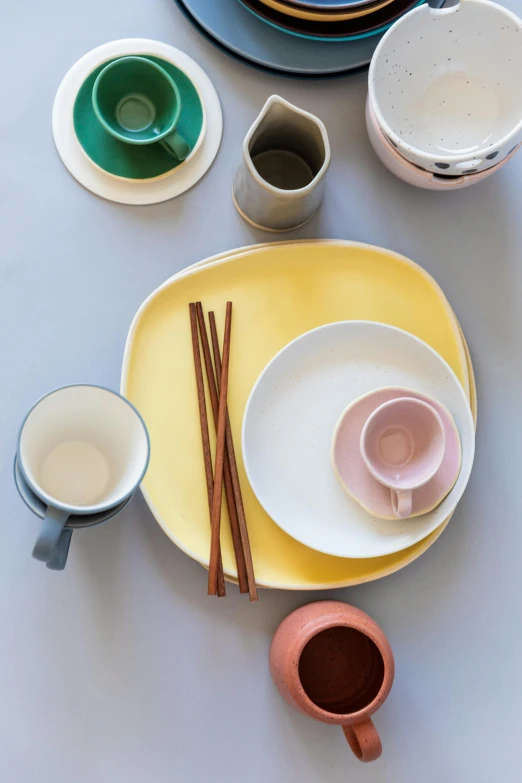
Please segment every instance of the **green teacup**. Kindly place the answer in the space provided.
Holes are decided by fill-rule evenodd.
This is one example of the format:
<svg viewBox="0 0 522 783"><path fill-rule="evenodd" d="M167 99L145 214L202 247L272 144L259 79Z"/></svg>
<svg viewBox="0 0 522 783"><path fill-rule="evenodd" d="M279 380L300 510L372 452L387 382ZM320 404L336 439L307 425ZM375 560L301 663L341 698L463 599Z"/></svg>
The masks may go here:
<svg viewBox="0 0 522 783"><path fill-rule="evenodd" d="M144 57L134 56L126 56L113 61L102 70L96 79L92 92L93 108L98 119L109 134L126 143L138 145L146 145L158 142L172 155L180 161L185 160L191 152L190 145L176 129L181 111L181 100L178 88L168 73L160 66Z"/></svg>

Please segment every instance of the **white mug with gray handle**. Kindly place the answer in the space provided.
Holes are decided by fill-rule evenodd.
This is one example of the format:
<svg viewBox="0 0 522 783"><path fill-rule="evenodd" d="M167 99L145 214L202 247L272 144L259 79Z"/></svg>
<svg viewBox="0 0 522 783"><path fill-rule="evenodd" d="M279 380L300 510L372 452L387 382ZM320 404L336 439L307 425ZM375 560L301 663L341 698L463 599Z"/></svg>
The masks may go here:
<svg viewBox="0 0 522 783"><path fill-rule="evenodd" d="M74 385L55 390L38 401L27 415L20 430L15 471L19 469L21 476L17 484L23 499L27 502L28 490L45 505L42 527L33 550L33 556L55 570L62 570L66 563L73 527L95 524L120 509L134 492L145 475L150 455L149 437L144 422L134 406L120 395L105 388L89 385ZM72 517L76 521L74 525L68 522Z"/></svg>

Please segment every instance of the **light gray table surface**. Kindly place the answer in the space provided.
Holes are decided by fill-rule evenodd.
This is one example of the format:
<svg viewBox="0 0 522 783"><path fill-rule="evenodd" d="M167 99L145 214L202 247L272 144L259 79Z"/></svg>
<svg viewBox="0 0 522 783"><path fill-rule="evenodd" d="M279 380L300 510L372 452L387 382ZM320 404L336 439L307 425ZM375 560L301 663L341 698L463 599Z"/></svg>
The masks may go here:
<svg viewBox="0 0 522 783"><path fill-rule="evenodd" d="M93 0L85 5L63 0L4 4L1 29L2 109L0 120L1 169L0 354L2 401L0 412L0 484L2 504L0 535L0 780L4 783L219 783L260 782L341 783L515 783L521 780L522 668L521 592L522 588L521 416L522 270L521 153L501 173L472 189L446 194L418 191L394 179L374 156L364 126L366 75L329 82L292 81L254 71L226 57L197 34L170 0ZM367 610L386 629L396 657L396 679L390 698L375 718L385 747L382 759L365 767L353 758L338 728L315 723L284 705L271 683L266 661L271 636L280 620L296 606L326 595L262 591L257 606L232 591L224 601L207 598L205 572L165 537L140 496L115 521L75 535L66 572L52 573L29 556L39 524L18 498L12 479L12 461L19 422L33 401L49 389L78 381L118 388L124 342L131 319L143 299L163 280L190 264L221 251L268 239L241 221L230 200L230 184L245 133L268 96L275 92L320 116L328 127L333 160L322 210L305 228L285 236L353 239L397 250L424 266L443 287L460 320L472 352L479 393L478 451L470 485L449 527L433 547L409 567L379 582L327 594ZM219 91L226 121L220 154L205 178L180 198L156 206L129 207L103 201L80 187L63 166L53 145L50 120L53 97L64 73L86 51L108 40L134 36L160 39L184 49L207 70ZM509 0L507 6L522 13L522 0Z"/></svg>

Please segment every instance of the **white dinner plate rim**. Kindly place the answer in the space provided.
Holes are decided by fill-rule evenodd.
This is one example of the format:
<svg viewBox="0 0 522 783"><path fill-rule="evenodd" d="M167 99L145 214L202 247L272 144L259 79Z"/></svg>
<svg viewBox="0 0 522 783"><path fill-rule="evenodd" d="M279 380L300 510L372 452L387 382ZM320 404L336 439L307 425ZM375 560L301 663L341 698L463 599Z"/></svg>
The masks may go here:
<svg viewBox="0 0 522 783"><path fill-rule="evenodd" d="M300 335L285 346L272 358L261 372L252 389L246 404L243 419L241 435L241 445L245 472L251 487L258 501L270 518L286 533L304 545L328 555L353 559L366 559L374 557L384 557L404 550L423 540L441 525L453 513L465 490L470 477L474 459L475 445L475 428L469 401L462 385L451 367L432 347L411 333L397 327L377 321L359 320L350 320L346 321L338 321L322 325ZM403 545L397 546L372 554L341 554L326 547L318 549L317 545L312 546L307 538L296 535L295 531L282 524L267 507L256 487L256 483L249 461L249 454L245 440L248 419L257 391L263 383L272 366L289 350L295 345L308 339L310 335L342 326L352 327L364 325L369 327L376 326L385 330L405 335L428 351L438 361L443 365L458 390L466 411L469 443L464 440L463 433L459 432L463 457L461 471L453 488L442 502L450 497L459 484L460 489L458 495L449 508L445 510L443 518L437 522L433 522L427 530L415 540L408 539ZM465 451L470 448L469 462L464 459ZM415 520L420 521L423 515L419 515ZM461 476L465 477L461 483Z"/></svg>

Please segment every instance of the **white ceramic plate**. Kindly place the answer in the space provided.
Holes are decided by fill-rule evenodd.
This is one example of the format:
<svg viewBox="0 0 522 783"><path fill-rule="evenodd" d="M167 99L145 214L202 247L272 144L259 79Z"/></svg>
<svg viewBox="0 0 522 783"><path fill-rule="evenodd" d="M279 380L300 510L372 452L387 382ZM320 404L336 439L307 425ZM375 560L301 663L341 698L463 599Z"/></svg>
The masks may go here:
<svg viewBox="0 0 522 783"><path fill-rule="evenodd" d="M214 160L220 146L223 122L220 101L212 82L200 66L185 53L165 43L146 39L122 39L105 44L89 52L74 64L64 78L57 92L53 108L52 123L54 140L59 154L65 166L81 185L98 195L109 200L126 204L143 205L161 202L177 196L189 189L204 175ZM107 173L93 163L84 152L76 137L73 120L73 109L78 91L89 74L102 63L115 57L129 54L158 56L173 63L187 74L197 89L205 109L206 127L203 139L186 162L169 173L149 180L126 180Z"/></svg>
<svg viewBox="0 0 522 783"><path fill-rule="evenodd" d="M254 492L265 510L284 531L305 545L322 552L340 557L363 558L382 556L405 549L427 536L451 514L463 494L470 475L474 456L474 424L468 400L460 383L448 364L428 345L405 331L379 323L363 321L349 321L330 324L308 332L287 345L267 366L254 386L247 404L243 423L242 444L245 469ZM347 405L363 394L383 386L403 386L429 395L439 400L452 413L462 441L462 467L455 486L438 507L429 513L407 520L383 520L372 517L344 492L334 474L330 459L332 438L337 421Z"/></svg>

